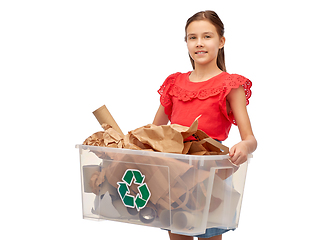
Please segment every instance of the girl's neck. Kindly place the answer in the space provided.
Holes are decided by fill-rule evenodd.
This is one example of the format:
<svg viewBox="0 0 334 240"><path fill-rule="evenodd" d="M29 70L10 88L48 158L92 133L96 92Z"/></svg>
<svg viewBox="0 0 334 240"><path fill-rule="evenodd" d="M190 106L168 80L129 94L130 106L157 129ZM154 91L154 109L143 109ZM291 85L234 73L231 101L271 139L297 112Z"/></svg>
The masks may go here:
<svg viewBox="0 0 334 240"><path fill-rule="evenodd" d="M195 82L202 82L212 78L213 77L221 73L223 71L216 66L209 68L211 67L201 67L195 66L195 68L193 72L192 71L189 77L190 81Z"/></svg>

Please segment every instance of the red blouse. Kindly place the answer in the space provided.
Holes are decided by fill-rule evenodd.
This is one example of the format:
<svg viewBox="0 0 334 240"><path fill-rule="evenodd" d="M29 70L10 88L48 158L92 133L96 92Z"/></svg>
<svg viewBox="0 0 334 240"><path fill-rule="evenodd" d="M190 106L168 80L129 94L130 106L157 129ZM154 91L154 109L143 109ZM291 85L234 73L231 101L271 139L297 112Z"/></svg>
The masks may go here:
<svg viewBox="0 0 334 240"><path fill-rule="evenodd" d="M160 95L160 101L169 119L172 124L179 124L185 126L190 126L196 118L200 115L198 128L202 130L212 138L222 141L226 139L228 136L232 123L237 125L232 112L233 111L227 112L226 105L226 96L228 95L232 88L238 88L241 84L244 88L246 97L246 104L248 105L251 94L251 90L252 82L248 79L240 75L234 74L229 74L224 72L204 82L192 82L188 79L191 72L185 73L179 73L179 72L169 76L164 82L158 91Z"/></svg>

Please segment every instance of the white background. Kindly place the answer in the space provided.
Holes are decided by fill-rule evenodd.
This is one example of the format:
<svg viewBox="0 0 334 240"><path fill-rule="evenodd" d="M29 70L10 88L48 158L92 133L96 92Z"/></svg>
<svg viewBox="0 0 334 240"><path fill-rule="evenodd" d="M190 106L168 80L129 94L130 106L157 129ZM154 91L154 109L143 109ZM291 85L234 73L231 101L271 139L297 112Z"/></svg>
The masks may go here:
<svg viewBox="0 0 334 240"><path fill-rule="evenodd" d="M253 81L253 92L248 109L258 146L248 172L239 227L236 231L225 234L222 239L299 239L303 237L327 239L333 239L332 227L333 219L333 123L332 101L333 89L333 17L331 1L299 1L295 0L267 1L262 0L204 1L75 1L71 0L45 1L20 1L13 0L0 2L0 36L1 172L0 176L1 198L2 239L21 239L29 237L36 239L168 239L167 232L158 229L113 222L96 222L82 219L81 210L80 177L78 150L73 147L101 128L91 112L105 104L121 128L125 132L152 122L159 103L158 89L168 75L178 71L185 72L191 70L184 39L184 26L187 19L200 10L215 10L225 24L226 40L225 48L227 72L242 74ZM224 143L230 147L239 140L238 130L234 126L229 140ZM120 233L124 234L122 238L114 236Z"/></svg>

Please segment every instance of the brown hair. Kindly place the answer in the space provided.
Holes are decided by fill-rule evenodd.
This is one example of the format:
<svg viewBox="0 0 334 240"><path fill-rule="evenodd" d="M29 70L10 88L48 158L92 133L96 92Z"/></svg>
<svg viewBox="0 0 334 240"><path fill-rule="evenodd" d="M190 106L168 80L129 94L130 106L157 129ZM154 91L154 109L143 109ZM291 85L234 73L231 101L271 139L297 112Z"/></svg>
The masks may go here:
<svg viewBox="0 0 334 240"><path fill-rule="evenodd" d="M185 27L185 31L187 35L187 29L190 23L194 21L205 20L207 20L215 26L218 34L221 37L225 36L224 35L224 25L223 23L217 14L213 11L212 11L206 10L208 11L202 11L195 14L187 20L186 26ZM218 50L217 63L218 68L225 72L226 72L225 60L224 51L224 47ZM193 60L189 54L190 59L193 69L195 69L195 65ZM185 36L185 40L187 41L187 39Z"/></svg>

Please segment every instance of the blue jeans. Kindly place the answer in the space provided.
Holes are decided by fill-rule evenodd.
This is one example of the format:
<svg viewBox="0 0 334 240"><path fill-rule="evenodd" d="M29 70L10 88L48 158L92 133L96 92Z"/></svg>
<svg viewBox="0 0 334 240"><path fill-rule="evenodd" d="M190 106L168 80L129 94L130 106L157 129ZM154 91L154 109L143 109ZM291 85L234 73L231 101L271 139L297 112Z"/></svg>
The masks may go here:
<svg viewBox="0 0 334 240"><path fill-rule="evenodd" d="M205 238L209 238L215 236L223 234L231 230L233 231L236 229L232 229L226 230L228 229L212 228L208 228L204 234L194 235L193 237ZM170 232L170 230L164 229L162 230L166 230Z"/></svg>
<svg viewBox="0 0 334 240"><path fill-rule="evenodd" d="M196 235L194 237L204 238L208 238L219 235L223 234L231 230L235 231L234 230L236 229L232 229L226 230L228 229L212 228L208 228L204 234Z"/></svg>

